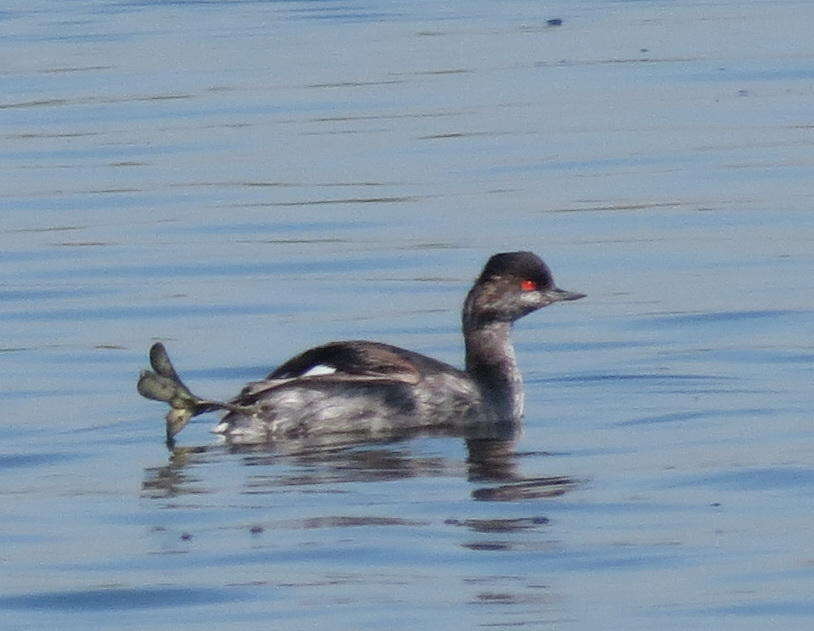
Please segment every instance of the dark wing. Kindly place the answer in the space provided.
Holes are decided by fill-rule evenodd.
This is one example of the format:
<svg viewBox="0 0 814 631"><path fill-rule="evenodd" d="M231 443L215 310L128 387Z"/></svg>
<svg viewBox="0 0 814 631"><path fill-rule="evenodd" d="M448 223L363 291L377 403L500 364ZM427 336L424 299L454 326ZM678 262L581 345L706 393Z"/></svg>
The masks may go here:
<svg viewBox="0 0 814 631"><path fill-rule="evenodd" d="M363 341L348 341L331 343L310 349L284 363L271 373L263 380L249 383L230 403L240 405L251 405L264 397L269 391L295 381L299 386L317 389L330 388L336 383L389 382L395 384L416 385L421 379L421 372L413 360L416 355L397 347L379 343Z"/></svg>
<svg viewBox="0 0 814 631"><path fill-rule="evenodd" d="M411 384L419 383L422 373L409 356L409 352L399 348L380 343L361 341L348 342L336 342L313 348L289 360L268 375L267 379L287 379L301 377L324 375L385 378Z"/></svg>

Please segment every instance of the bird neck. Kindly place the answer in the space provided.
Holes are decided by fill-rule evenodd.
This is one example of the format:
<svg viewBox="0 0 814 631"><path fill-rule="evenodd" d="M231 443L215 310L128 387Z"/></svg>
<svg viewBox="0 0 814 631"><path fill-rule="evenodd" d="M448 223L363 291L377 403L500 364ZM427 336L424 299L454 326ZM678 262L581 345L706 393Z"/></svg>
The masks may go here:
<svg viewBox="0 0 814 631"><path fill-rule="evenodd" d="M484 398L489 404L498 420L510 421L520 419L524 411L524 402L522 378L517 365L514 349L510 340L511 322L499 322L477 323L468 321L465 317L463 329L466 351L466 371L478 385Z"/></svg>

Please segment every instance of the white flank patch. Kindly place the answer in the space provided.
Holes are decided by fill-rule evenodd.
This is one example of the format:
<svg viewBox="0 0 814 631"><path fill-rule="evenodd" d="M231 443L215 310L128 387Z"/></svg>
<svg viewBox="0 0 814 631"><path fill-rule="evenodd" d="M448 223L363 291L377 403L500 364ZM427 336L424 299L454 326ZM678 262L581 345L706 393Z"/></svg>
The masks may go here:
<svg viewBox="0 0 814 631"><path fill-rule="evenodd" d="M317 364L312 367L301 375L302 377L311 376L315 376L333 374L337 372L335 368L327 365Z"/></svg>
<svg viewBox="0 0 814 631"><path fill-rule="evenodd" d="M213 434L214 433L222 434L226 432L226 431L229 427L229 424L225 422L221 422L215 427L211 430Z"/></svg>

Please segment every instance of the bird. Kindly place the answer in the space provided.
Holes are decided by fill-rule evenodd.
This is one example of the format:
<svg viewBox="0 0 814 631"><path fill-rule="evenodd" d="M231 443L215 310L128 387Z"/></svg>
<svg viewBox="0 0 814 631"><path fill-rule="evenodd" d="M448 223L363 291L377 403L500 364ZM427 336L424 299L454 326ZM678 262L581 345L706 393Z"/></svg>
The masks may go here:
<svg viewBox="0 0 814 631"><path fill-rule="evenodd" d="M166 416L166 437L169 444L194 415L222 409L226 414L213 431L236 443L260 443L296 437L345 433L382 433L424 428L463 428L478 424L519 423L524 413L523 383L510 336L513 322L552 303L582 299L585 294L559 289L546 262L530 251L496 253L490 257L468 293L462 309L462 329L465 345L465 366L463 370L419 353L380 342L355 340L332 342L306 350L277 367L264 379L247 384L236 397L228 401L209 400L194 395L179 377L162 343L156 342L149 351L152 370L142 371L136 388L143 397L168 403L171 409Z"/></svg>

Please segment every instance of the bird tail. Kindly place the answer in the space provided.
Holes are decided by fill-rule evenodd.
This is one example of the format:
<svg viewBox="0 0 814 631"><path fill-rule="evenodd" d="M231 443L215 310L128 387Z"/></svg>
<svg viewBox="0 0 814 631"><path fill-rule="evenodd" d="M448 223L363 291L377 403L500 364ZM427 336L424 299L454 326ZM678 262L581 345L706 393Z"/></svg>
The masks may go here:
<svg viewBox="0 0 814 631"><path fill-rule="evenodd" d="M138 392L146 398L165 402L171 407L166 416L166 436L168 443L172 442L175 435L183 429L191 418L205 412L221 409L234 411L240 407L229 403L203 399L193 394L180 378L174 368L163 344L159 342L152 346L149 353L150 363L153 370L145 370L141 372L137 386Z"/></svg>

